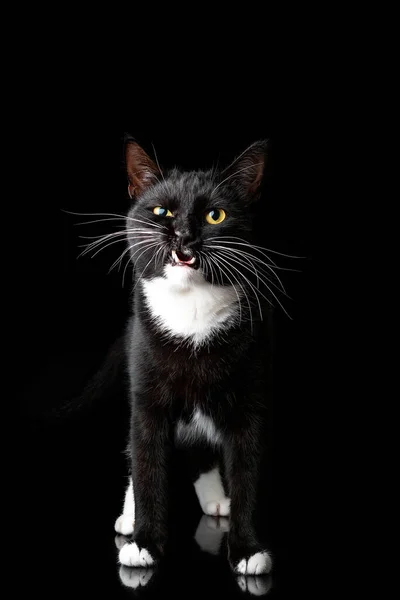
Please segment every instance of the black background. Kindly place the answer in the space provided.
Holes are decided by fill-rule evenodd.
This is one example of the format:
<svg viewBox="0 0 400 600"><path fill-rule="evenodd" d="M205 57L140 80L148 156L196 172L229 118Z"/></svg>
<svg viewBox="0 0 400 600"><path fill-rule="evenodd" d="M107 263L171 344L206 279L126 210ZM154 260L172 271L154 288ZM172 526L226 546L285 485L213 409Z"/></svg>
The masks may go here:
<svg viewBox="0 0 400 600"><path fill-rule="evenodd" d="M151 153L153 143L160 163L167 166L204 167L234 159L249 143L264 138L270 139L270 178L265 199L265 246L307 258L299 262L282 261L282 265L300 268L302 273L284 273L284 281L292 300L284 303L293 320L278 311L274 414L274 446L270 511L271 545L276 564L268 597L289 598L289 594L310 591L319 550L315 542L321 508L317 477L321 459L315 457L315 428L320 412L312 391L315 375L312 363L313 344L311 274L313 259L311 214L318 191L317 146L315 137L314 90L303 74L274 83L268 75L262 90L239 89L231 79L224 92L183 88L172 100L165 85L153 94L127 94L123 84L114 87L108 101L101 96L102 86L90 102L77 81L72 88L59 83L41 90L44 105L31 107L19 150L24 162L23 176L15 182L18 215L24 242L16 259L15 325L18 330L14 378L19 413L20 463L22 511L29 521L29 539L33 541L24 568L43 596L59 596L63 592L78 595L108 593L112 598L133 595L119 580L113 526L122 504L126 473L124 451L127 432L127 404L121 391L89 413L61 422L42 418L43 413L79 393L125 324L129 309L129 276L123 289L121 272L106 273L123 248L117 244L94 257L77 258L84 236L110 232L112 223L76 225L92 217L75 216L62 211L124 213L128 205L122 157L122 135L128 131ZM153 590L153 597L162 597L166 590L186 598L196 592L201 596L238 597L242 594L224 561L209 557L192 548L192 536L202 513L186 490L182 492L182 528L185 535L181 559Z"/></svg>

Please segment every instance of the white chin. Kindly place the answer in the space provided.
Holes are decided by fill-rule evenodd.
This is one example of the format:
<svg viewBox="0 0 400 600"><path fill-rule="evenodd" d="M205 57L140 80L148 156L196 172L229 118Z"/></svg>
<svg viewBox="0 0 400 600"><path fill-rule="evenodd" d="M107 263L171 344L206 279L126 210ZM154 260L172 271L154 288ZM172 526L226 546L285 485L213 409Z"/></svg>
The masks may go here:
<svg viewBox="0 0 400 600"><path fill-rule="evenodd" d="M188 288L204 280L203 276L201 272L190 267L186 266L170 265L170 264L165 266L164 271L165 276L172 286L180 288Z"/></svg>

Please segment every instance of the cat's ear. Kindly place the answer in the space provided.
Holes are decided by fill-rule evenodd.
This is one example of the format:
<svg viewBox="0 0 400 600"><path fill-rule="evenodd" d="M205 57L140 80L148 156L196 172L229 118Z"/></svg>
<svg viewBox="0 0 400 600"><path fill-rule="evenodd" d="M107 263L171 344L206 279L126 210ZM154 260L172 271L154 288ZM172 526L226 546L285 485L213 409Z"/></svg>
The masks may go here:
<svg viewBox="0 0 400 600"><path fill-rule="evenodd" d="M258 199L260 192L260 188L263 178L266 166L268 142L267 140L261 140L254 143L250 146L231 163L222 173L223 177L221 184L234 184L247 202L252 202Z"/></svg>
<svg viewBox="0 0 400 600"><path fill-rule="evenodd" d="M128 189L130 197L138 196L148 187L154 184L162 176L159 168L143 149L132 137L125 136L125 161L128 180Z"/></svg>

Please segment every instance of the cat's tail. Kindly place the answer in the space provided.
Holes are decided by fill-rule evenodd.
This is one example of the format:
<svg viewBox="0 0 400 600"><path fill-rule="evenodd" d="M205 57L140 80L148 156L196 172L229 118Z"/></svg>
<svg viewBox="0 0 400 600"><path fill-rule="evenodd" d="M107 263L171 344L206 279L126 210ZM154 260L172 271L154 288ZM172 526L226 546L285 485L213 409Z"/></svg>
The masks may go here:
<svg viewBox="0 0 400 600"><path fill-rule="evenodd" d="M126 379L126 366L125 335L122 335L113 343L100 367L87 383L81 394L67 401L60 406L54 407L42 415L43 420L60 421L67 420L75 416L79 418L89 413L91 413L100 406L107 400L120 394L125 387Z"/></svg>

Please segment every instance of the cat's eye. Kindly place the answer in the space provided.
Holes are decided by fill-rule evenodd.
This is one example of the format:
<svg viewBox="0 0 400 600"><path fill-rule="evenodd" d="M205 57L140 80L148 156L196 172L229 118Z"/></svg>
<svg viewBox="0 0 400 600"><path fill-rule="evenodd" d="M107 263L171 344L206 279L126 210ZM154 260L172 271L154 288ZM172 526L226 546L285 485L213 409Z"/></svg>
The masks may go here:
<svg viewBox="0 0 400 600"><path fill-rule="evenodd" d="M167 209L160 206L156 206L158 207L153 208L153 213L159 216L166 217L173 217L173 215L170 210Z"/></svg>
<svg viewBox="0 0 400 600"><path fill-rule="evenodd" d="M207 213L205 217L207 222L210 224L218 224L222 222L226 217L226 212L222 209L213 209Z"/></svg>

